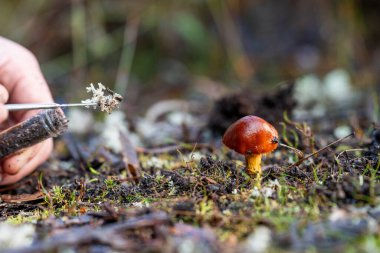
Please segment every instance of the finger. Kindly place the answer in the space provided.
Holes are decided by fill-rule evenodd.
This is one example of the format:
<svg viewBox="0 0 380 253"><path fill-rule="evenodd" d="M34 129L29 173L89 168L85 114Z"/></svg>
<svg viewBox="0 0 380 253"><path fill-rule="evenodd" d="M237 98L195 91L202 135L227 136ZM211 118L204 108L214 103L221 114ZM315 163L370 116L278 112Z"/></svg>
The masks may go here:
<svg viewBox="0 0 380 253"><path fill-rule="evenodd" d="M8 92L4 86L0 85L0 123L4 121L8 118L8 110L2 105L6 103L9 97L9 93Z"/></svg>
<svg viewBox="0 0 380 253"><path fill-rule="evenodd" d="M26 101L35 102L42 102L40 99L52 98L46 82L40 70L38 62L32 53L16 43L0 37L0 82L10 94L16 93L17 95L15 102L22 102ZM12 100L12 95L10 99Z"/></svg>
<svg viewBox="0 0 380 253"><path fill-rule="evenodd" d="M33 55L28 50L17 44L0 37L0 41L2 48L0 48L0 82L8 91L10 95L9 100L10 103L30 103L49 102L53 102L51 94L47 84L42 74L37 61ZM23 112L16 112L11 114L13 115L17 121L23 117Z"/></svg>
<svg viewBox="0 0 380 253"><path fill-rule="evenodd" d="M3 173L14 175L18 173L22 167L24 167L38 152L41 147L41 144L38 144L31 147L27 148L16 154L8 157L4 160L2 161L1 165Z"/></svg>
<svg viewBox="0 0 380 253"><path fill-rule="evenodd" d="M0 104L4 104L8 101L9 97L9 94L6 88L2 85L0 85Z"/></svg>
<svg viewBox="0 0 380 253"><path fill-rule="evenodd" d="M17 80L17 83L11 83L11 85L7 85L4 83L5 87L10 91L9 103L13 103L17 104L22 103L46 103L53 102L50 91L42 75L39 70L27 70L34 73L24 71L22 76ZM21 121L31 116L31 115L35 115L38 111L34 110L35 111L20 111L12 112L12 117L16 122ZM1 68L0 70L0 83L1 81ZM12 71L10 66L7 71Z"/></svg>
<svg viewBox="0 0 380 253"><path fill-rule="evenodd" d="M9 114L8 110L5 108L3 104L0 104L0 123L1 123L7 119Z"/></svg>
<svg viewBox="0 0 380 253"><path fill-rule="evenodd" d="M44 151L45 152L42 157L38 157L41 161L42 162L46 160L50 154L52 150L52 139L48 139L48 140L25 149L21 152L6 158L6 159L1 162L1 166L3 173L14 175L18 173L21 169L35 157L39 155L40 155L42 149L46 149L42 151Z"/></svg>
<svg viewBox="0 0 380 253"><path fill-rule="evenodd" d="M21 169L17 174L13 175L5 174L3 172L3 177L1 183L0 181L0 185L5 185L14 183L18 181L31 173L41 164L48 158L51 152L53 146L52 144L52 140L50 139L43 143L37 154L23 167Z"/></svg>

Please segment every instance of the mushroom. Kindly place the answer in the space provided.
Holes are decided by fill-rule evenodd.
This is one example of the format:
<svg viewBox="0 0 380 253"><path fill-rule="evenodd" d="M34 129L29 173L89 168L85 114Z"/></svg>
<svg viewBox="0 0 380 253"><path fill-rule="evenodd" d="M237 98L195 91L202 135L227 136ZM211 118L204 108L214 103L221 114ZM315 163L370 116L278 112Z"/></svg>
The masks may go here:
<svg viewBox="0 0 380 253"><path fill-rule="evenodd" d="M271 152L277 148L279 140L278 139L278 132L273 126L263 119L257 116L249 115L238 120L227 129L223 137L223 143L229 148L241 154L245 155L247 172L250 176L259 180L261 177L261 159L263 154Z"/></svg>

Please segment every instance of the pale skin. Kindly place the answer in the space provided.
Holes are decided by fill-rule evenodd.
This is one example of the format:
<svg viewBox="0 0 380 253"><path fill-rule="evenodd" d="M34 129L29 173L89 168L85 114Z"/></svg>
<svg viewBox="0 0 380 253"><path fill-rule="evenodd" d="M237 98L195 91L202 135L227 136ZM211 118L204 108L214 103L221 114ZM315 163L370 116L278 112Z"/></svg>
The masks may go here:
<svg viewBox="0 0 380 253"><path fill-rule="evenodd" d="M8 112L3 105L9 103L48 103L53 101L49 88L41 72L38 62L35 57L30 51L18 44L0 36L0 128L4 129L25 120L39 112L37 110L29 111ZM49 139L34 146L27 148L16 154L0 160L0 185L5 185L15 183L32 172L49 157L52 151L53 145L52 139Z"/></svg>

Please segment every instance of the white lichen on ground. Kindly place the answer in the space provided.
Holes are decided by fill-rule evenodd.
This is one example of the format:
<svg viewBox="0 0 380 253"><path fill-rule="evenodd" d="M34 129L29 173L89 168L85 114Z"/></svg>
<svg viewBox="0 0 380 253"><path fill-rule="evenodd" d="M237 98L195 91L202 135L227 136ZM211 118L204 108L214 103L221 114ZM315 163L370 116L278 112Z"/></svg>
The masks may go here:
<svg viewBox="0 0 380 253"><path fill-rule="evenodd" d="M95 110L97 106L99 106L101 111L105 111L109 113L110 113L115 109L119 107L119 105L123 98L121 95L114 92L109 89L106 88L103 84L99 83L98 84L98 88L95 88L93 84L91 83L89 87L86 87L87 94L88 93L92 93L92 98L90 99L83 100L80 102L85 103L95 103L98 105L93 107ZM105 94L106 91L109 94Z"/></svg>
<svg viewBox="0 0 380 253"><path fill-rule="evenodd" d="M3 249L14 249L22 247L26 247L31 245L33 241L33 239L35 232L35 226L31 224L27 224L17 225L17 226L5 223L0 223L0 249L1 253Z"/></svg>

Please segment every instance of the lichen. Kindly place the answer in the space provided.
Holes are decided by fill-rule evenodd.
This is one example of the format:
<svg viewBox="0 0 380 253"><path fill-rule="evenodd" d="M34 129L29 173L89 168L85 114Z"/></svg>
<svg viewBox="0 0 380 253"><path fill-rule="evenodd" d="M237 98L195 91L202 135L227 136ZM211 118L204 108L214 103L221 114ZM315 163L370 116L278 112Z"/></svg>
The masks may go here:
<svg viewBox="0 0 380 253"><path fill-rule="evenodd" d="M107 88L102 84L98 82L98 88L95 88L93 84L91 83L89 87L86 87L86 88L87 93L92 93L92 98L80 101L83 103L94 103L98 104L94 106L94 110L95 109L99 106L101 111L106 111L107 113L111 113L114 109L119 108L119 105L123 98L120 94L116 93L111 90ZM109 93L110 94L105 94L105 92Z"/></svg>

